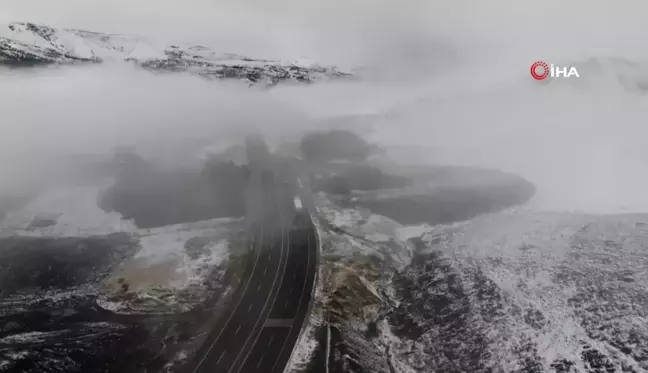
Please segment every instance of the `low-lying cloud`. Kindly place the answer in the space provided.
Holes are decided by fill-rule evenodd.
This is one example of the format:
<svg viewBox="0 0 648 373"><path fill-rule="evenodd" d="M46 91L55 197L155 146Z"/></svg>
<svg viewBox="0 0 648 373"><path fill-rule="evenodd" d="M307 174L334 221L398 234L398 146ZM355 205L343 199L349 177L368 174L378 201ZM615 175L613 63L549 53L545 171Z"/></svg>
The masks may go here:
<svg viewBox="0 0 648 373"><path fill-rule="evenodd" d="M407 152L408 161L460 163L499 168L519 173L539 185L535 206L607 212L648 209L647 142L648 97L639 89L633 91L618 81L628 65L648 60L645 44L648 28L642 17L648 9L648 3L636 0L616 4L606 1L443 1L305 1L283 0L269 3L248 1L82 1L6 0L0 7L1 19L41 22L58 27L73 27L108 32L138 33L169 40L195 41L225 51L260 57L291 59L304 58L357 69L362 79L358 82L322 84L305 87L281 87L265 93L239 85L210 82L187 76L158 76L126 66L102 66L38 70L0 70L2 119L2 167L12 171L10 181L29 173L29 164L41 155L106 150L123 143L146 143L165 147L193 136L221 139L254 129L290 136L320 125L311 119L330 116L374 114L378 119L373 139L384 144L424 150ZM535 60L583 65L593 57L604 67L578 81L553 82L549 85L538 84L528 76L528 66ZM642 80L641 65L627 79Z"/></svg>

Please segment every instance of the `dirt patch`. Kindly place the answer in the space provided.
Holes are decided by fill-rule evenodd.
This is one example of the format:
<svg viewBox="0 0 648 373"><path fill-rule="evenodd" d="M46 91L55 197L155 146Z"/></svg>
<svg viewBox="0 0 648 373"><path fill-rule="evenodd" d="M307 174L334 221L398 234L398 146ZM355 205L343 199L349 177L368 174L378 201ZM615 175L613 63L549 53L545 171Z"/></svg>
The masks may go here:
<svg viewBox="0 0 648 373"><path fill-rule="evenodd" d="M164 288L172 286L174 282L177 283L187 280L184 275L176 271L179 265L179 260L170 259L156 263L152 263L144 259L137 259L131 260L105 280L105 285L109 293L118 294L144 291L155 288Z"/></svg>

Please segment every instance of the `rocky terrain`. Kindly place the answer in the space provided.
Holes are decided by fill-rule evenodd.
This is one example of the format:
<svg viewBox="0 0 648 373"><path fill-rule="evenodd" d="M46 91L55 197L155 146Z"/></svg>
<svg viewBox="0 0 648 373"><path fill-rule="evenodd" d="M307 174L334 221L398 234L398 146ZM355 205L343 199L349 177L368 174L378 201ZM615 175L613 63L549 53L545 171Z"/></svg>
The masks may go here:
<svg viewBox="0 0 648 373"><path fill-rule="evenodd" d="M290 362L291 372L480 373L648 373L648 215L595 215L537 212L521 206L535 193L535 186L518 176L490 170L461 167L404 167L369 157L379 150L347 133L347 147L366 149L359 153L343 146L327 153L326 141L339 141L340 131L331 136L305 137L311 157L303 162L286 155L284 167L309 167L317 210L313 214L322 245L319 278L310 319ZM216 203L221 194L236 202L246 178L245 167L233 164L224 153L205 162L204 168L182 173L157 168L128 152L119 154L101 170L116 178L109 185L50 188L27 199L9 203L0 224L0 326L0 372L97 372L101 371L170 372L202 341L205 321L215 316L237 282L237 275L245 261L244 219L238 217L243 206Z"/></svg>
<svg viewBox="0 0 648 373"><path fill-rule="evenodd" d="M316 201L321 215L322 251L321 287L318 291L314 315L292 369L297 372L330 372L449 372L602 373L648 372L648 276L648 215L597 216L562 213L539 213L513 210L490 214L451 224L407 226L363 208L341 208L321 194Z"/></svg>
<svg viewBox="0 0 648 373"><path fill-rule="evenodd" d="M149 228L140 228L117 213L104 211L96 205L103 188L90 186L67 186L44 191L20 208L9 211L0 223L0 271L2 279L0 290L0 354L0 372L79 372L124 371L132 372L159 371L186 355L183 350L200 341L205 323L218 315L218 310L238 281L237 274L241 271L239 262L246 252L242 219L223 218Z"/></svg>
<svg viewBox="0 0 648 373"><path fill-rule="evenodd" d="M112 159L100 160L71 172L65 183L45 186L21 198L3 195L5 210L0 222L0 335L0 372L86 372L115 371L140 372L169 370L188 355L185 351L200 343L206 328L237 285L248 252L243 214L243 198L240 194L245 188L247 177L243 168L220 162L209 162L203 169L175 170L160 169L133 153L118 151Z"/></svg>
<svg viewBox="0 0 648 373"><path fill-rule="evenodd" d="M204 46L181 43L170 44L153 41L143 37L128 35L118 35L70 29L59 29L27 22L16 22L7 24L0 24L0 64L11 66L29 66L45 64L99 63L113 61L129 62L154 72L185 72L211 79L238 79L249 83L271 86L281 82L309 83L326 79L351 77L351 73L341 71L334 67L321 66L308 62L284 62L250 58L233 54L221 53Z"/></svg>

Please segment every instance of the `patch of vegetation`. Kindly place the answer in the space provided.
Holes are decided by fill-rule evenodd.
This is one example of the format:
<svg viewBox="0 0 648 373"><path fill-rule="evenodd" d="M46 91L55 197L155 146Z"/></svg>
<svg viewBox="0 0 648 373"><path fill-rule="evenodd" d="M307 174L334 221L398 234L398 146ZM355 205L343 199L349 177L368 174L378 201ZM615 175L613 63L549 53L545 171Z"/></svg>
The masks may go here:
<svg viewBox="0 0 648 373"><path fill-rule="evenodd" d="M381 189L398 188L411 185L411 181L407 177L388 174L379 168L377 167L366 165L354 165L347 169L342 175L350 182L351 189L355 190L368 191Z"/></svg>
<svg viewBox="0 0 648 373"><path fill-rule="evenodd" d="M367 329L365 333L366 338L369 339L377 338L379 335L379 333L376 321L370 321L367 326Z"/></svg>
<svg viewBox="0 0 648 373"><path fill-rule="evenodd" d="M377 167L366 165L351 165L339 174L334 175L322 178L315 183L314 187L316 191L323 191L329 194L344 195L350 195L352 190L363 191L372 191L384 189L389 189L405 187L413 184L409 178L402 176L389 174Z"/></svg>
<svg viewBox="0 0 648 373"><path fill-rule="evenodd" d="M326 231L332 231L334 227L333 226L326 218L322 216L318 216L317 219L321 228Z"/></svg>
<svg viewBox="0 0 648 373"><path fill-rule="evenodd" d="M56 289L65 290L94 281L101 281L110 274L115 264L120 262L132 256L139 248L139 242L128 234L118 233L104 236L51 238L47 237L21 237L17 236L0 239L0 273L2 273L2 285L0 289L0 296L6 296L23 289Z"/></svg>
<svg viewBox="0 0 648 373"><path fill-rule="evenodd" d="M206 162L201 172L190 169L160 170L131 151L124 151L116 154L112 166L116 181L115 185L104 193L98 205L107 211L115 211L121 213L124 217L133 219L138 227L147 228L225 217L240 217L245 215L245 192L250 172L247 167L213 159Z"/></svg>
<svg viewBox="0 0 648 373"><path fill-rule="evenodd" d="M302 138L300 144L300 151L305 159L311 161L321 161L325 162L338 160L355 161L361 161L366 159L377 150L377 147L368 143L355 133L344 130L329 130L331 131L309 133Z"/></svg>
<svg viewBox="0 0 648 373"><path fill-rule="evenodd" d="M57 217L52 217L36 216L32 221L29 226L29 229L47 228L48 227L53 226L57 224Z"/></svg>
<svg viewBox="0 0 648 373"><path fill-rule="evenodd" d="M426 194L398 196L392 198L370 199L359 200L358 205L367 208L373 212L393 219L403 224L419 224L425 222L431 225L448 223L470 219L481 214L497 212L510 207L522 204L529 200L535 193L535 187L530 182L520 181L511 185L477 186L463 186L439 188L432 190Z"/></svg>
<svg viewBox="0 0 648 373"><path fill-rule="evenodd" d="M350 180L342 176L338 175L327 177L319 180L314 186L316 191L321 191L325 192L329 194L342 195L350 195L352 190L351 184Z"/></svg>

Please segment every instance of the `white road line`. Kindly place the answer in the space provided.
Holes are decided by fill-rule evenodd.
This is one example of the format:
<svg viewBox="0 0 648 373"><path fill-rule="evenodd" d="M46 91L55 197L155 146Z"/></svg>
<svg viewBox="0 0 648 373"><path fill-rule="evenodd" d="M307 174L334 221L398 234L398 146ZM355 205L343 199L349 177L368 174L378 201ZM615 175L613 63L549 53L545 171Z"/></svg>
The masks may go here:
<svg viewBox="0 0 648 373"><path fill-rule="evenodd" d="M274 337L275 336L271 335L268 345L269 346L271 346L273 341Z"/></svg>
<svg viewBox="0 0 648 373"><path fill-rule="evenodd" d="M240 325L236 328L235 332L235 336L237 335L241 327L241 324L238 324Z"/></svg>
<svg viewBox="0 0 648 373"><path fill-rule="evenodd" d="M268 256L268 260L269 262L272 258L272 252L270 252Z"/></svg>
<svg viewBox="0 0 648 373"><path fill-rule="evenodd" d="M216 363L217 366L222 359L223 358L226 351L224 350L223 350Z"/></svg>
<svg viewBox="0 0 648 373"><path fill-rule="evenodd" d="M250 312L252 308L253 304L254 303L250 303L250 305L248 307L247 312Z"/></svg>
<svg viewBox="0 0 648 373"><path fill-rule="evenodd" d="M265 355L260 359L259 360L259 361L256 366L257 369L259 369L265 357Z"/></svg>
<svg viewBox="0 0 648 373"><path fill-rule="evenodd" d="M282 229L280 253L280 266L283 260L284 263L283 272L278 271L273 281L270 293L272 295L277 278L281 278L277 289L277 293L274 298L267 314L266 319L270 314L276 300L276 296L281 288L281 286L287 265L288 258L290 253L290 231ZM261 333L260 331L256 336L248 352L244 357L237 373L241 371L256 344ZM266 300L260 316L253 329L254 330L263 317L270 298L270 295ZM228 371L229 373L236 364L240 356L240 352ZM242 353L247 345L249 340L252 335L250 334L240 351ZM281 213L281 208L279 208L279 220L283 221ZM287 247L286 254L284 260L284 248ZM284 236L286 239L288 245L284 245ZM277 190L275 186L275 194ZM262 323L266 323L264 319ZM278 201L279 197L275 200Z"/></svg>
<svg viewBox="0 0 648 373"><path fill-rule="evenodd" d="M262 284L259 284L257 288L257 292L259 292L261 290L262 286Z"/></svg>
<svg viewBox="0 0 648 373"><path fill-rule="evenodd" d="M270 305L269 310L266 317L263 321L265 323L271 313L279 293L287 265L287 261L289 256L290 251L289 240L289 230L286 233L288 243L285 255L283 255L284 250L284 246L283 233L282 236L282 246L281 252L282 258L285 256L284 264L284 272L280 274L277 270L277 276L275 276L271 289L274 289L274 285L277 278L280 278L280 281L277 287L277 291ZM254 348L260 336L261 332L259 332L256 336L248 352L244 357L241 363L240 368L236 371L239 373L242 369ZM263 310L260 316L255 325L255 329L259 321L263 318L263 314L267 308L270 297L268 297L265 302ZM229 373L234 366L239 357L238 355L235 362L228 371ZM262 357L257 365L257 369L264 358ZM250 335L246 341L244 347L241 351L243 351L251 335Z"/></svg>
<svg viewBox="0 0 648 373"><path fill-rule="evenodd" d="M218 335L205 354L201 359L195 368L191 373L196 373L212 350L219 339L223 332L227 327L234 315L245 295L250 284L260 257L261 247L257 251L257 255L253 266L252 271L243 291L232 312L229 316L223 328L220 330ZM263 241L263 227L261 227L259 238L260 237L259 246L261 246Z"/></svg>
<svg viewBox="0 0 648 373"><path fill-rule="evenodd" d="M306 288L306 285L308 277L308 271L310 264L311 255L310 254L310 250L308 250L307 257L306 272L307 270L303 285L302 292L300 295L300 299L298 303L297 309L297 313L299 312L299 308L303 300L304 292ZM280 357L284 350L288 341L288 337L289 337L295 324L294 320L296 319L298 315L293 319L293 323L290 327L288 335L284 341L281 350L277 356ZM278 357L269 373L273 373L279 361ZM307 236L307 247L310 247L310 236ZM328 363L327 365L327 373L328 373ZM300 341L296 341L297 344ZM304 318L304 323L306 320Z"/></svg>
<svg viewBox="0 0 648 373"><path fill-rule="evenodd" d="M264 270L263 275L263 277L265 277L267 273L267 266Z"/></svg>
<svg viewBox="0 0 648 373"><path fill-rule="evenodd" d="M295 286L291 286L289 290L289 294L292 294L294 287Z"/></svg>

